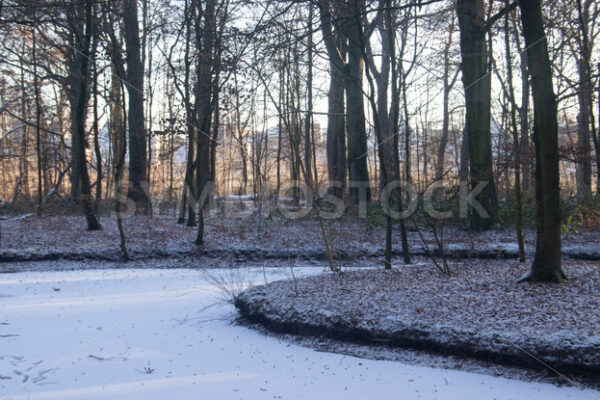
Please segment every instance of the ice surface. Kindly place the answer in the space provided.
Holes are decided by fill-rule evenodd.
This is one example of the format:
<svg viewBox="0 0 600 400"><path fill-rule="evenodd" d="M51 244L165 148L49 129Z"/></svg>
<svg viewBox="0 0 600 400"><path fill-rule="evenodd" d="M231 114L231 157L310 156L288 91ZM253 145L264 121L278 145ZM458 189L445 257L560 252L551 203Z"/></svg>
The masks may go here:
<svg viewBox="0 0 600 400"><path fill-rule="evenodd" d="M102 270L46 272L29 272L0 275L0 399L61 399L125 399L129 400L174 399L369 399L584 399L600 397L600 393L539 383L530 383L466 372L405 365L397 362L366 360L338 354L316 352L232 323L237 313L231 304L221 301L222 293L213 283L218 281L241 286L250 282L259 283L285 278L283 270L242 269L235 281L228 270L195 271L191 270L116 269ZM320 272L315 268L300 268L293 272L299 276Z"/></svg>

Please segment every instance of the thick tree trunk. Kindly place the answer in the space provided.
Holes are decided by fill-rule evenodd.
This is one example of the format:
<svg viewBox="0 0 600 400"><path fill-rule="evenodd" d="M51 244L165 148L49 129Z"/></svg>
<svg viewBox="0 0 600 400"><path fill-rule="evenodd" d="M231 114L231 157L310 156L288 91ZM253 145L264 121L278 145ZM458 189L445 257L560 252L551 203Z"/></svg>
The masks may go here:
<svg viewBox="0 0 600 400"><path fill-rule="evenodd" d="M363 2L359 0L354 0L345 8L347 21L341 26L348 41L348 62L344 67L344 80L346 96L346 120L349 178L354 187L350 189L353 204L357 204L360 200L360 190L356 185L366 185L366 201L370 200L369 176L367 160L368 149L365 122L365 115L363 93L363 73L364 65L362 44L360 31L362 27L356 14L361 12Z"/></svg>
<svg viewBox="0 0 600 400"><path fill-rule="evenodd" d="M336 183L342 187L330 187L330 194L342 199L345 190L347 170L346 159L346 132L343 70L346 51L344 41L341 34L333 30L333 24L325 2L321 1L320 5L321 27L328 54L330 70L330 83L328 95L328 113L326 146L327 150L327 156L328 176L330 183Z"/></svg>
<svg viewBox="0 0 600 400"><path fill-rule="evenodd" d="M129 98L128 123L129 135L129 178L130 184L128 190L127 197L134 201L136 205L136 213L146 214L151 212L151 205L147 194L142 185L149 185L146 166L147 158L146 132L145 127L143 89L144 91L144 67L141 61L137 0L124 0L123 7L124 36L126 47L127 79L128 83L127 87Z"/></svg>
<svg viewBox="0 0 600 400"><path fill-rule="evenodd" d="M196 34L195 43L198 56L196 75L195 96L196 102L195 106L196 118L198 125L196 143L196 192L198 204L198 229L195 244L200 245L204 244L203 236L204 232L203 209L205 205L203 195L206 186L209 182L210 174L210 162L211 136L212 102L214 51L214 47L216 20L215 0L208 0L203 3L205 7L202 11L202 3L198 0L194 0L192 7L196 7ZM203 17L204 23L199 20Z"/></svg>
<svg viewBox="0 0 600 400"><path fill-rule="evenodd" d="M365 125L365 119L362 84L362 72L354 71L350 72L346 78L345 82L346 94L346 122L348 143L347 141L349 177L354 186L361 184L367 185L369 182L367 159L368 152ZM359 189L355 187L350 190L352 201L356 205L359 201ZM367 202L370 198L370 190L367 190Z"/></svg>
<svg viewBox="0 0 600 400"><path fill-rule="evenodd" d="M78 169L77 188L81 191L74 193L75 198L80 200L86 217L88 230L97 230L101 229L99 222L92 206L90 182L87 169L85 127L86 111L89 95L90 49L92 34L92 0L87 0L74 8L69 16L73 31L71 32L73 45L69 54L69 98L71 109L71 121L73 166Z"/></svg>
<svg viewBox="0 0 600 400"><path fill-rule="evenodd" d="M486 40L486 28L484 18L484 5L482 0L457 0L457 13L459 21L463 80L465 91L466 113L466 127L469 149L471 185L474 190L481 182L487 185L475 199L484 207L488 215L481 215L474 210L472 217L472 228L476 230L483 230L491 228L497 221L497 199L493 168L490 125L491 81L488 50Z"/></svg>
<svg viewBox="0 0 600 400"><path fill-rule="evenodd" d="M544 22L541 7L541 0L521 0L520 4L523 29L527 49L532 81L532 90L534 101L534 138L536 158L536 164L535 174L537 210L536 218L537 236L535 257L530 272L524 279L543 282L561 282L566 278L561 268L560 205L557 103L553 87L551 64L548 53L548 46L544 28Z"/></svg>

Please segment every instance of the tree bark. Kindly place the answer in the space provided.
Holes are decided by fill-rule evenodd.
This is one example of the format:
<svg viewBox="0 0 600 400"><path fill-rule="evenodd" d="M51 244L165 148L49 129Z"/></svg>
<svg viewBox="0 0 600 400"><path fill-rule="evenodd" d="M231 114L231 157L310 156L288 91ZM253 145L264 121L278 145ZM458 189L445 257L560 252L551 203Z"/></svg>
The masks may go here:
<svg viewBox="0 0 600 400"><path fill-rule="evenodd" d="M350 192L353 204L358 204L360 200L360 189L355 185L369 185L369 177L367 159L368 149L365 122L365 115L363 95L363 77L364 61L362 55L363 50L361 46L360 33L361 26L358 22L359 18L355 15L361 11L360 0L353 0L347 8L347 15L348 21L342 27L344 33L348 40L348 62L344 67L344 80L346 99L346 119L349 178L353 185ZM370 188L366 189L366 202L370 201Z"/></svg>
<svg viewBox="0 0 600 400"><path fill-rule="evenodd" d="M140 37L138 21L138 13L137 0L124 0L123 9L124 37L126 46L127 86L129 98L128 123L129 135L129 178L130 184L128 190L127 197L134 201L136 205L136 213L147 214L151 212L151 205L147 194L142 185L149 185L146 166L147 158L147 151L143 93L144 67L141 60L140 51Z"/></svg>
<svg viewBox="0 0 600 400"><path fill-rule="evenodd" d="M305 123L304 131L305 135L304 140L304 159L306 179L307 180L306 184L311 188L313 184L312 159L312 123L313 117L312 113L313 109L313 94L312 90L313 80L313 33L312 29L313 11L313 7L311 2L308 2L309 12L309 21L308 28L309 32L308 36L307 53L307 93ZM314 171L316 175L318 171Z"/></svg>
<svg viewBox="0 0 600 400"><path fill-rule="evenodd" d="M343 64L346 51L344 42L340 34L334 31L330 17L327 10L321 5L321 26L323 38L325 42L329 60L330 80L328 100L327 137L326 141L328 173L330 183L338 183L340 187L335 186L330 188L330 194L342 199L346 183L346 165L345 112L343 69Z"/></svg>
<svg viewBox="0 0 600 400"><path fill-rule="evenodd" d="M510 99L510 124L512 132L514 160L514 168L516 211L516 217L515 226L519 251L519 261L525 262L525 252L522 225L523 220L522 211L521 176L521 163L518 126L517 124L516 105L514 91L512 63L512 58L510 40L510 35L509 12L505 17L505 45L509 101ZM510 6L510 0L506 0L506 7Z"/></svg>
<svg viewBox="0 0 600 400"><path fill-rule="evenodd" d="M475 199L487 210L488 216L473 212L471 223L473 230L484 230L492 228L498 219L497 208L497 197L494 176L492 156L490 124L491 82L489 57L486 40L487 27L484 18L484 5L482 0L457 0L457 12L460 29L460 42L462 62L461 66L465 91L466 113L466 127L469 149L471 186L474 190L481 182L487 185Z"/></svg>
<svg viewBox="0 0 600 400"><path fill-rule="evenodd" d="M590 115L592 111L592 90L588 67L583 56L578 62L578 68L580 87L578 94L579 105L578 124L576 155L577 164L576 165L577 196L580 200L591 194L591 178L592 174L590 136Z"/></svg>
<svg viewBox="0 0 600 400"><path fill-rule="evenodd" d="M393 138L393 148L394 170L397 175L397 179L401 180L399 147L399 139L400 129L399 125L400 111L400 92L399 83L400 73L398 65L398 57L396 49L396 37L394 28L395 20L391 7L391 2L387 0L387 9L385 14L388 28L387 32L389 47L391 75L391 88L390 121ZM405 220L401 217L399 221L401 234L402 252L404 264L411 264L410 251L408 241ZM403 211L403 200L402 193L398 192L396 200L399 211Z"/></svg>
<svg viewBox="0 0 600 400"><path fill-rule="evenodd" d="M204 230L203 209L205 205L202 195L210 177L210 153L212 136L211 135L212 105L214 54L216 19L216 0L208 0L202 2L194 0L191 7L196 7L196 20L195 25L196 29L195 44L198 53L196 73L195 96L195 112L197 125L196 150L196 193L198 204L198 229L195 244L200 245L204 244L203 236ZM204 2L204 9L201 8Z"/></svg>
<svg viewBox="0 0 600 400"><path fill-rule="evenodd" d="M580 106L577 151L580 161L577 165L577 179L578 197L582 198L591 194L591 183L592 177L590 135L593 141L596 152L597 178L597 192L600 193L600 143L595 126L595 120L593 110L593 101L594 93L592 85L592 67L591 62L593 42L590 39L589 31L591 22L592 24L596 19L595 15L592 20L590 13L590 1L586 1L585 6L583 5L581 0L577 0L576 4L580 28L580 38L578 41L580 48L580 52L578 62L578 68L580 84L578 95Z"/></svg>
<svg viewBox="0 0 600 400"><path fill-rule="evenodd" d="M102 195L102 185L103 175L102 156L99 138L99 129L98 122L99 124L98 107L98 77L99 75L97 69L97 57L93 57L92 61L93 65L92 72L93 76L92 87L92 92L93 100L92 104L93 110L93 134L94 152L96 160L96 180L95 197L94 208L97 214L98 212ZM94 37L93 49L97 49L97 42L98 36L97 33Z"/></svg>
<svg viewBox="0 0 600 400"><path fill-rule="evenodd" d="M386 8L385 19L381 21L378 27L381 34L382 57L379 70L371 60L373 56L368 40L361 32L361 42L366 49L363 55L366 65L366 74L370 89L368 98L371 105L374 117L375 132L377 140L380 166L380 185L382 192L388 184L393 184L400 181L398 141L399 103L398 74L395 46L395 35L393 29L391 4L389 0L380 2L381 6ZM393 221L391 213L386 214L386 245L384 265L386 269L392 269L392 233ZM400 222L403 257L405 264L410 264L410 257L404 221L401 217ZM402 193L397 189L394 194L390 193L390 199L395 207L402 213ZM390 70L392 79L391 104L388 112L388 88L390 81ZM375 101L375 91L378 95Z"/></svg>
<svg viewBox="0 0 600 400"><path fill-rule="evenodd" d="M87 168L85 126L87 104L89 100L90 50L94 23L92 13L93 1L87 0L69 10L70 24L72 28L68 67L69 71L69 97L71 108L71 121L73 156L73 164L78 170L78 179L77 186L80 190L75 198L80 200L86 217L87 229L91 231L101 229L91 201L91 192L89 176Z"/></svg>
<svg viewBox="0 0 600 400"><path fill-rule="evenodd" d="M115 185L114 186L114 194L119 197L121 188L120 183L124 171L127 141L126 118L123 104L124 100L124 91L116 64L113 62L111 66L110 116L109 130L112 137L113 151L113 160L114 168L113 172ZM115 203L115 211L120 240L120 247L123 260L129 260L129 255L126 244L126 237L122 222L121 201L117 200Z"/></svg>
<svg viewBox="0 0 600 400"><path fill-rule="evenodd" d="M527 52L523 51L519 48L521 63L521 75L522 79L521 96L521 107L519 108L520 126L520 147L522 166L522 185L523 191L528 191L531 187L531 176L532 154L529 133L529 114L530 92L530 86L528 66L527 56Z"/></svg>
<svg viewBox="0 0 600 400"><path fill-rule="evenodd" d="M449 121L450 117L449 106L449 96L458 75L455 75L451 80L450 73L450 50L452 43L455 26L454 17L452 14L449 28L448 39L445 45L444 52L443 95L443 112L442 135L440 139L440 143L438 149L436 171L436 179L442 179L444 175L445 164L444 162L449 133Z"/></svg>
<svg viewBox="0 0 600 400"><path fill-rule="evenodd" d="M363 76L364 62L363 58L364 44L361 40L362 30L362 11L365 5L364 0L352 0L348 2L331 2L320 0L321 21L324 32L323 36L326 44L330 62L336 67L331 71L339 72L343 79L346 105L345 122L347 134L347 150L349 178L354 187L350 189L353 204L359 204L361 189L357 186L366 185L366 201L370 200L369 176L367 160L368 152L363 95ZM345 55L335 43L332 37L332 30L342 35L347 52Z"/></svg>
<svg viewBox="0 0 600 400"><path fill-rule="evenodd" d="M35 26L32 30L32 49L33 69L34 89L36 118L36 151L38 159L37 160L37 208L36 212L39 217L42 213L43 191L43 182L42 171L44 170L41 137L41 120L42 116L41 105L41 99L39 83L37 56L37 40L36 29Z"/></svg>
<svg viewBox="0 0 600 400"><path fill-rule="evenodd" d="M537 236L535 257L529 273L522 279L540 282L562 282L566 277L561 267L560 204L557 103L552 80L552 74L541 6L541 0L520 0L523 31L527 48L534 103L534 138L536 158L535 180L537 208L536 220Z"/></svg>

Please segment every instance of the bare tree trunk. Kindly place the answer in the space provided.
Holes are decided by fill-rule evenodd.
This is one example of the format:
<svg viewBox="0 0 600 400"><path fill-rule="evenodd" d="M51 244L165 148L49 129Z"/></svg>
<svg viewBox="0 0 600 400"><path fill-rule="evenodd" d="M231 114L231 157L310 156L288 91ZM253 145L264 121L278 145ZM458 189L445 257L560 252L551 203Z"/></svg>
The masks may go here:
<svg viewBox="0 0 600 400"><path fill-rule="evenodd" d="M140 41L137 0L124 0L123 9L124 36L126 47L127 79L128 83L127 88L129 96L128 124L129 134L129 175L130 185L126 196L134 201L136 205L136 213L147 214L151 213L151 205L143 185L149 185L146 164L147 160L146 137L143 94L144 86L144 68L140 56Z"/></svg>
<svg viewBox="0 0 600 400"><path fill-rule="evenodd" d="M141 46L141 66L146 69L145 73L147 85L145 104L144 108L145 114L145 127L147 127L147 134L146 132L147 141L146 174L149 187L151 186L152 178L152 138L153 114L152 112L154 96L154 88L152 83L153 65L153 50L154 46L152 42L152 32L149 27L148 22L148 0L142 0L142 23ZM145 67L147 63L147 68Z"/></svg>
<svg viewBox="0 0 600 400"><path fill-rule="evenodd" d="M120 184L125 166L125 154L127 151L127 127L125 122L127 119L124 106L125 92L117 71L113 64L111 82L112 88L111 92L112 102L110 110L111 128L113 136L113 145L114 149L113 154L115 167L114 171L115 191L115 195L120 199L122 186ZM121 201L117 200L115 203L115 213L117 217L117 227L119 231L119 243L124 262L129 260L129 252L127 249L127 240L125 236L125 230L123 227L123 217L121 214Z"/></svg>
<svg viewBox="0 0 600 400"><path fill-rule="evenodd" d="M308 3L309 11L309 23L308 28L309 32L308 36L307 53L307 92L305 121L304 154L304 159L306 178L306 184L311 188L313 184L312 167L312 135L311 135L313 115L312 116L313 106L312 107L313 99L312 89L313 79L313 32L312 28L313 12L313 7L311 2Z"/></svg>
<svg viewBox="0 0 600 400"><path fill-rule="evenodd" d="M195 10L195 44L198 55L196 72L197 76L195 87L195 114L198 125L196 143L196 193L198 204L198 229L195 243L203 246L204 225L203 212L205 200L202 195L210 177L210 144L211 138L210 131L212 111L213 70L214 64L214 52L216 20L216 0L205 0L203 10L201 1L195 0L191 3ZM200 23L203 18L205 23Z"/></svg>
<svg viewBox="0 0 600 400"><path fill-rule="evenodd" d="M396 51L396 37L394 29L390 28L394 26L395 19L391 10L389 1L387 1L388 9L385 14L388 28L387 33L390 50L391 78L391 96L390 117L393 148L393 167L398 180L401 180L399 147L399 137L400 129L399 125L400 109L400 100L399 75L398 61ZM404 218L400 218L399 222L401 233L402 252L404 264L410 264L411 260L406 227ZM396 201L399 211L403 211L403 201L402 192L397 193Z"/></svg>
<svg viewBox="0 0 600 400"><path fill-rule="evenodd" d="M348 156L349 178L354 185L359 184L369 184L369 179L367 160L368 151L365 125L365 119L362 82L362 67L357 66L363 62L355 55L351 55L357 51L349 51L350 57L350 69L349 73L345 78L346 108L346 122L348 142L347 143ZM351 189L351 197L354 204L359 203L359 189L355 187ZM370 189L367 189L366 201L370 201Z"/></svg>
<svg viewBox="0 0 600 400"><path fill-rule="evenodd" d="M343 198L346 184L347 167L346 160L345 114L344 88L342 80L338 73L332 72L328 96L328 109L327 148L328 170L328 177L331 182L339 183L340 187L335 187L331 189L331 194L339 198Z"/></svg>
<svg viewBox="0 0 600 400"><path fill-rule="evenodd" d="M374 118L375 132L378 144L380 167L381 187L384 191L387 185L397 183L400 179L398 143L399 98L398 85L398 76L395 49L395 37L392 27L391 3L389 0L379 3L387 8L384 21L380 24L379 29L381 33L382 55L380 70L371 62L372 54L368 54L364 49L363 57L366 64L366 74L370 89L368 98L371 106ZM386 214L386 245L384 266L387 270L392 268L392 233L393 221L390 209ZM404 221L401 217L400 222L404 262L408 264L410 259ZM398 190L395 196L390 193L390 199L394 203L387 206L395 206L402 212L402 195ZM392 91L391 106L388 113L388 89L390 78L390 69L392 74ZM370 53L370 47L361 30L361 41L363 49L368 48ZM377 102L375 98L375 89L377 85Z"/></svg>
<svg viewBox="0 0 600 400"><path fill-rule="evenodd" d="M524 242L522 228L523 215L521 187L521 161L519 139L519 134L517 126L516 107L514 92L512 64L512 58L510 40L510 34L509 13L506 13L505 20L505 44L507 69L508 89L509 99L511 104L510 117L512 131L514 158L514 169L516 208L516 216L515 227L517 235L517 239L519 250L519 258L521 262L525 262L525 255ZM506 0L506 7L510 7L510 0Z"/></svg>
<svg viewBox="0 0 600 400"><path fill-rule="evenodd" d="M195 193L194 174L194 165L195 143L194 139L195 135L195 118L192 116L193 112L189 106L186 113L188 119L187 146L186 168L182 196L182 200L178 222L180 224L184 224L185 218L186 206L188 214L187 226L196 226L196 220L194 208L192 203L192 199L189 199L189 193Z"/></svg>
<svg viewBox="0 0 600 400"><path fill-rule="evenodd" d="M522 84L521 91L521 107L519 108L520 124L520 148L522 163L523 180L522 185L524 191L528 191L531 187L531 176L532 154L529 133L529 114L530 92L530 86L528 66L527 56L527 52L523 51L519 48L521 67Z"/></svg>
<svg viewBox="0 0 600 400"><path fill-rule="evenodd" d="M530 65L530 72L532 79L532 89L534 101L534 139L536 155L536 168L535 172L537 209L536 217L537 237L535 257L529 273L523 279L542 282L561 282L566 278L561 266L560 207L559 166L557 109L556 96L553 89L551 63L549 58L548 49L541 6L541 0L522 0L520 4L523 29Z"/></svg>
<svg viewBox="0 0 600 400"><path fill-rule="evenodd" d="M117 198L115 202L115 211L120 240L120 247L124 261L129 260L129 254L127 249L125 232L123 227L121 209L120 192L122 188L120 184L122 177L125 164L126 149L127 143L126 119L124 107L124 89L117 69L113 63L111 67L110 116L109 131L112 135L114 168L113 172L115 185L114 186L114 193Z"/></svg>
<svg viewBox="0 0 600 400"><path fill-rule="evenodd" d="M474 198L487 210L488 216L480 215L474 209L471 222L472 228L476 230L483 230L490 229L497 221L497 199L492 158L490 123L491 82L489 56L486 40L487 31L484 18L484 5L482 0L458 0L457 7L457 13L460 27L463 82L465 90L466 114L466 127L469 147L471 186L474 190L481 182L486 185L480 193Z"/></svg>
<svg viewBox="0 0 600 400"><path fill-rule="evenodd" d="M592 96L592 90L589 73L585 56L581 56L582 58L578 60L578 68L580 87L578 93L579 107L578 122L576 166L577 198L582 199L591 194L591 178L592 172L591 161L590 130L590 115L592 111L592 106L591 102Z"/></svg>
<svg viewBox="0 0 600 400"><path fill-rule="evenodd" d="M326 138L328 178L331 183L337 184L330 188L330 194L339 198L343 198L345 189L347 168L346 161L346 131L345 112L343 66L346 52L345 45L341 34L333 29L331 17L322 4L320 9L322 34L325 42L329 60L330 80L328 99L327 138Z"/></svg>
<svg viewBox="0 0 600 400"><path fill-rule="evenodd" d="M398 67L398 75L402 99L403 127L404 134L403 139L404 159L404 178L406 182L410 184L412 180L411 130L410 123L410 116L408 106L408 100L407 91L408 87L407 80L413 67L416 59L413 57L411 65L407 68L404 67L404 59L406 54L406 50L408 42L408 30L410 19L408 12L403 18L401 26L401 33L400 38L401 46L399 50L398 58L399 62ZM415 35L415 42L416 40L416 33Z"/></svg>
<svg viewBox="0 0 600 400"><path fill-rule="evenodd" d="M219 128L220 123L219 102L219 94L217 88L215 88L214 97L214 117L212 135L212 139L210 145L210 181L215 182L216 178L216 152L218 140Z"/></svg>
<svg viewBox="0 0 600 400"><path fill-rule="evenodd" d="M363 50L360 38L362 28L359 15L364 5L364 0L352 0L344 9L346 19L342 25L342 30L348 41L348 62L344 67L344 79L346 99L346 119L349 178L354 185L351 189L352 202L357 205L360 200L360 189L356 185L367 185L366 192L366 202L370 201L369 175L367 161L368 151L365 121L365 114L363 96L363 71L364 67Z"/></svg>
<svg viewBox="0 0 600 400"><path fill-rule="evenodd" d="M592 65L591 66L592 48L589 33L591 17L589 7L590 2L586 2L585 9L583 6L581 0L577 0L577 9L581 34L580 47L580 53L578 63L578 69L580 81L580 89L578 94L580 105L579 121L578 156L582 158L582 163L578 163L577 176L578 195L580 198L585 196L591 194L591 176L592 172L591 163L590 132L591 134L596 152L597 176L597 184L600 184L600 142L595 127L593 108ZM596 15L592 20L596 21ZM597 192L600 193L600 189L597 188Z"/></svg>
<svg viewBox="0 0 600 400"><path fill-rule="evenodd" d="M373 114L375 133L378 144L380 167L381 186L382 190L387 184L399 179L399 177L396 173L398 169L394 162L393 139L388 111L388 104L387 91L389 80L390 66L391 62L390 57L390 48L389 37L384 34L382 42L382 53L381 70L378 72L376 66L370 62L369 55L363 49L363 58L366 64L366 75L369 86L368 98ZM389 212L386 215L386 232L384 265L386 269L392 269L392 230L393 224L392 217ZM367 44L361 29L360 34L360 44L362 49L366 48ZM372 74L375 75L377 83L377 102L375 99L375 86Z"/></svg>
<svg viewBox="0 0 600 400"><path fill-rule="evenodd" d="M190 98L191 59L192 21L192 13L190 10L189 1L185 0L184 7L186 18L184 22L185 35L184 64L184 70L183 87L177 87L183 99L185 106L185 112L187 135L187 146L186 167L179 213L177 223L182 225L185 221L185 215L187 210L188 216L187 226L195 226L196 222L195 212L193 206L192 201L188 199L190 192L194 193L194 142L196 122L192 104ZM172 66L173 75L175 76L176 72Z"/></svg>
<svg viewBox="0 0 600 400"><path fill-rule="evenodd" d="M32 30L32 49L34 84L36 116L36 152L38 157L37 164L37 216L41 215L42 211L43 191L43 179L42 174L43 166L42 162L43 158L41 147L41 131L40 127L41 121L41 104L39 83L37 67L37 39L36 30L35 26Z"/></svg>
<svg viewBox="0 0 600 400"><path fill-rule="evenodd" d="M96 160L96 180L95 197L94 208L97 214L98 213L102 192L102 184L103 174L102 157L99 139L99 128L98 124L99 120L98 111L98 81L97 58L93 56L92 63L93 63L92 70L93 79L92 83L93 109L93 132L94 152ZM96 42L98 35L94 35L94 42ZM94 48L96 48L96 43L94 43Z"/></svg>
<svg viewBox="0 0 600 400"><path fill-rule="evenodd" d="M86 0L70 10L69 17L73 31L71 32L74 45L69 53L69 97L71 108L71 127L73 139L72 143L74 159L73 164L78 169L80 192L75 195L80 198L87 221L88 230L97 230L101 229L91 201L91 191L87 165L85 145L86 141L85 132L86 109L89 98L89 75L90 49L94 26L92 11L93 5L92 0Z"/></svg>
<svg viewBox="0 0 600 400"><path fill-rule="evenodd" d="M436 171L436 179L440 179L444 176L445 162L444 163L446 148L448 143L450 118L449 101L450 93L457 79L459 70L457 70L453 78L450 77L450 50L453 40L453 35L455 28L454 16L452 14L448 35L444 50L444 54L443 95L443 112L442 133L438 149Z"/></svg>
<svg viewBox="0 0 600 400"><path fill-rule="evenodd" d="M279 199L279 193L281 186L281 156L282 146L283 124L283 115L282 117L284 90L284 76L283 59L280 68L279 75L279 97L278 128L277 152L276 157L276 195Z"/></svg>

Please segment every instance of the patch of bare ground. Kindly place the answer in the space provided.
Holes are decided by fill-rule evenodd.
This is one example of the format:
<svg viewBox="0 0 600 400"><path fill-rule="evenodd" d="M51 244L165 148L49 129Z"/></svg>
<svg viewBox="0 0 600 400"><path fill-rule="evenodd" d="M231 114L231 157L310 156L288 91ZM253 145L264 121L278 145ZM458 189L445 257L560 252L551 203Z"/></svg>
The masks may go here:
<svg viewBox="0 0 600 400"><path fill-rule="evenodd" d="M405 348L461 358L466 357L494 363L536 369L568 381L579 376L598 383L600 375L600 265L588 262L566 262L564 268L570 280L560 285L536 284L519 284L515 282L526 270L526 266L502 261L480 262L451 264L453 275L449 278L441 276L433 266L426 264L387 271L382 270L352 271L341 275L327 274L295 280L281 281L249 289L237 298L236 304L242 316L275 332L336 339L358 344L388 348Z"/></svg>

